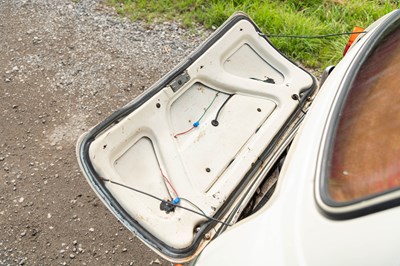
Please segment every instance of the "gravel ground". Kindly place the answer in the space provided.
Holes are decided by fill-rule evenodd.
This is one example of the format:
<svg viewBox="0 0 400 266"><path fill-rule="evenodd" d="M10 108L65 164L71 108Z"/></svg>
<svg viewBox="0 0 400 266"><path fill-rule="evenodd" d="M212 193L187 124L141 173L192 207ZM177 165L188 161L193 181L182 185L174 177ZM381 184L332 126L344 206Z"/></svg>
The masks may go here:
<svg viewBox="0 0 400 266"><path fill-rule="evenodd" d="M149 26L139 23L132 23L117 16L113 10L98 1L44 0L0 0L0 180L0 265L169 265L139 241L114 218L96 197L80 172L75 156L75 143L78 136L136 97L192 51L209 33L201 30L185 30L172 22Z"/></svg>

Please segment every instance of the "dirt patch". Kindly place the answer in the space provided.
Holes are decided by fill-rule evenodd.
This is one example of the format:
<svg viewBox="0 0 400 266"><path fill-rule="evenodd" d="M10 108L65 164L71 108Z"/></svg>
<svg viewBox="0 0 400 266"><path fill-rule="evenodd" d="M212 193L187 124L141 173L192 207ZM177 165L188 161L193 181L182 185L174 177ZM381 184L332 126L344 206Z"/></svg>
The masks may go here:
<svg viewBox="0 0 400 266"><path fill-rule="evenodd" d="M121 19L113 11L97 1L58 1L36 0L14 1L0 0L0 182L0 265L143 265L158 264L169 265L139 241L115 219L96 197L81 174L75 156L75 143L78 136L136 97L192 51L208 33L184 30L175 23L147 26Z"/></svg>

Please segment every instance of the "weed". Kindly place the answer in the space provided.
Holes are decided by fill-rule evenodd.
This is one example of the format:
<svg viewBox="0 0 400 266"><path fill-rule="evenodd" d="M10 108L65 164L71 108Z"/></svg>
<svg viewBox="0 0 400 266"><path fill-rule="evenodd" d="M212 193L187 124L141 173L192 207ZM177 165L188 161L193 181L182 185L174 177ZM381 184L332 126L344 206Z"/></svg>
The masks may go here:
<svg viewBox="0 0 400 266"><path fill-rule="evenodd" d="M121 15L129 17L133 20L143 20L149 23L155 23L170 20L180 21L185 27L193 27L198 22L207 28L218 27L233 13L240 10L249 14L265 34L312 35L317 35L352 31L354 26L366 27L380 17L398 7L398 0L273 0L213 0L209 1L201 0L108 0L109 4L116 7ZM344 36L334 37L335 38L314 39L271 38L271 42L280 50L294 61L298 61L307 67L322 69L328 65L335 64L339 61L348 38Z"/></svg>

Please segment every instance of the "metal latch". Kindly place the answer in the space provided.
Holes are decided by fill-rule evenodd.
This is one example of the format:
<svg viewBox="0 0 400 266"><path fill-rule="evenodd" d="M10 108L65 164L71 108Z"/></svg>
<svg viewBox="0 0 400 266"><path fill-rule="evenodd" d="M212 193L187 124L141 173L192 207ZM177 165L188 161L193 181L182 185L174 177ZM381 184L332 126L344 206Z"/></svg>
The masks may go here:
<svg viewBox="0 0 400 266"><path fill-rule="evenodd" d="M190 80L190 78L189 74L185 71L174 79L170 84L170 86L175 93L178 90L186 83Z"/></svg>

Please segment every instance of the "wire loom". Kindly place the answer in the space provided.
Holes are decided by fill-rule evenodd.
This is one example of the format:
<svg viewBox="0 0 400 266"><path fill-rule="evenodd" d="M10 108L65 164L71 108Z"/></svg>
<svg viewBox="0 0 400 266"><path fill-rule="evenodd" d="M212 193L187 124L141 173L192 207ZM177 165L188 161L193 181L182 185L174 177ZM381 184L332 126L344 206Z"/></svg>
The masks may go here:
<svg viewBox="0 0 400 266"><path fill-rule="evenodd" d="M175 134L174 137L176 138L181 135L183 135L191 131L195 128L199 126L202 119L211 106L212 106L219 94L219 92L217 92L213 99L206 109L205 109L203 113L197 121L193 123L193 126L189 129L185 131Z"/></svg>
<svg viewBox="0 0 400 266"><path fill-rule="evenodd" d="M356 34L367 33L366 31L362 31L360 32L346 32L330 34L318 35L290 35L272 34L267 34L259 33L259 35L271 38L300 38L304 39L321 38L337 37L338 36L349 35Z"/></svg>
<svg viewBox="0 0 400 266"><path fill-rule="evenodd" d="M103 181L123 187L144 195L145 195L159 201L163 204L167 205L171 205L175 207L180 208L193 213L204 217L208 219L222 224L226 226L230 226L232 225L226 222L207 215L206 215L204 211L192 202L185 198L181 198L177 197L172 201L165 200L146 192L126 185L118 182L112 181L112 180L101 177L100 177ZM186 201L197 209L200 211L198 211L194 210L180 205L179 204L181 200ZM176 200L179 199L179 201Z"/></svg>

